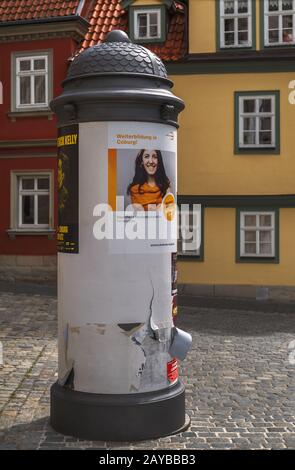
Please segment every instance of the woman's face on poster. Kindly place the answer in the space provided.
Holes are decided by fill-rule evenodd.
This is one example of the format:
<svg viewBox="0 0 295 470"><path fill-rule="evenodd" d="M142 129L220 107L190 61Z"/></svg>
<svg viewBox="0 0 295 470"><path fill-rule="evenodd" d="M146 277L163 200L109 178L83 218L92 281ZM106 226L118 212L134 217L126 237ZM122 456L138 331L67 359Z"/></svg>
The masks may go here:
<svg viewBox="0 0 295 470"><path fill-rule="evenodd" d="M157 154L155 150L145 150L142 157L142 163L147 174L151 176L154 176L157 170L158 166L158 158Z"/></svg>

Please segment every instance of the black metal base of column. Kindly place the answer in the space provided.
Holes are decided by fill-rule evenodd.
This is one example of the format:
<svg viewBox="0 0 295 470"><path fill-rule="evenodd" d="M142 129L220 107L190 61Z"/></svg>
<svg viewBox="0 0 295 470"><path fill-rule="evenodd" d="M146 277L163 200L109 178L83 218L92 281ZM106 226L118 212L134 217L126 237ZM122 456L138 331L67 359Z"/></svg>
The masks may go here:
<svg viewBox="0 0 295 470"><path fill-rule="evenodd" d="M70 390L55 383L51 388L51 409L50 424L58 432L84 439L91 440L118 441L135 441L163 437L184 431L190 424L189 418L185 414L185 391L183 383L179 382L170 388L154 392L123 395L106 395L87 393Z"/></svg>

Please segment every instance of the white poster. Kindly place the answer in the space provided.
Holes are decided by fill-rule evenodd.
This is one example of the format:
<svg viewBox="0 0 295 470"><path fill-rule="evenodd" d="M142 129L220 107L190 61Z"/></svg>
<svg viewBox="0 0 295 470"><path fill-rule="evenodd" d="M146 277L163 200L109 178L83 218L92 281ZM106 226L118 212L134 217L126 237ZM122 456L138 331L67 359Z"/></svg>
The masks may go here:
<svg viewBox="0 0 295 470"><path fill-rule="evenodd" d="M176 132L172 127L159 124L126 123L79 123L79 253L58 253L59 325L59 383L80 391L92 393L132 393L162 389L174 383L177 365L169 353L174 316L176 312L176 257L172 229L166 238L144 236L140 239L133 236L140 232L140 225L149 227L149 216L158 221L173 228L176 224L174 213L176 189ZM155 207L150 211L144 201L150 202L155 196ZM111 224L103 224L106 232L102 231L104 216ZM119 219L118 227L112 226L112 221ZM138 180L138 171L144 178ZM117 207L117 197L121 206ZM118 239L121 230L123 237Z"/></svg>
<svg viewBox="0 0 295 470"><path fill-rule="evenodd" d="M171 253L177 251L177 220L176 191L177 187L176 172L176 158L177 136L176 130L166 125L150 123L124 122L108 123L108 203L112 209L112 215L108 214L109 233L116 236L110 236L109 247L110 253Z"/></svg>

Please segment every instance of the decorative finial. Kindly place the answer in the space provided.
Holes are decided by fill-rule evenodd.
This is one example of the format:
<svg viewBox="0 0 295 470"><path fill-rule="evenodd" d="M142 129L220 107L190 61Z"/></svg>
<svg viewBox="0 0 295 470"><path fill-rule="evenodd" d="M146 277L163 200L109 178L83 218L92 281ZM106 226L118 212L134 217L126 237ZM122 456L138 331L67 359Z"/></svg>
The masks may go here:
<svg viewBox="0 0 295 470"><path fill-rule="evenodd" d="M119 42L126 43L126 42L130 43L131 41L127 34L124 31L120 30L114 30L108 33L104 42Z"/></svg>

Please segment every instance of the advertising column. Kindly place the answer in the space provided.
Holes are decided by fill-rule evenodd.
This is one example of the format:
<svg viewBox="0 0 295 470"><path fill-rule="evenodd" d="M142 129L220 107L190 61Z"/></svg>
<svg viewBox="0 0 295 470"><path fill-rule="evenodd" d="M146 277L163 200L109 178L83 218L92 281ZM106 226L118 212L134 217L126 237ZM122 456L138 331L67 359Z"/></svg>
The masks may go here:
<svg viewBox="0 0 295 470"><path fill-rule="evenodd" d="M51 388L51 426L60 432L92 440L135 440L153 438L183 431L190 423L185 411L185 388L178 375L178 361L185 358L191 343L191 336L175 327L174 321L177 310L177 211L176 200L177 182L176 159L178 115L184 108L183 101L171 93L172 83L160 58L141 45L133 44L124 31L111 31L104 42L88 48L76 56L70 65L61 95L52 100L51 107L58 117L58 185L59 189L58 262L59 379Z"/></svg>
<svg viewBox="0 0 295 470"><path fill-rule="evenodd" d="M177 135L175 128L161 124L130 122L113 123L79 123L79 152L84 156L80 171L80 177L75 186L77 194L79 188L80 227L76 227L74 217L63 220L59 227L60 244L59 263L59 285L65 294L60 304L60 359L59 382L79 391L104 394L111 393L135 393L163 389L175 383L178 377L177 360L169 354L172 338L173 316L176 312L176 275L177 223L175 199L177 185L176 176L176 157ZM66 153L63 146L59 161L60 181L65 181L60 192L61 214L65 216L67 207L72 208L71 214L75 214L76 200L65 180L68 174L74 175L75 161L75 146ZM72 285L79 285L81 289L71 289ZM58 142L64 143L61 135ZM74 237L79 233L80 240Z"/></svg>

